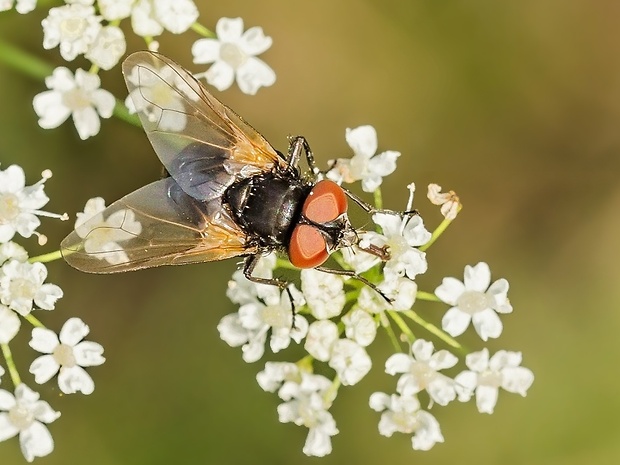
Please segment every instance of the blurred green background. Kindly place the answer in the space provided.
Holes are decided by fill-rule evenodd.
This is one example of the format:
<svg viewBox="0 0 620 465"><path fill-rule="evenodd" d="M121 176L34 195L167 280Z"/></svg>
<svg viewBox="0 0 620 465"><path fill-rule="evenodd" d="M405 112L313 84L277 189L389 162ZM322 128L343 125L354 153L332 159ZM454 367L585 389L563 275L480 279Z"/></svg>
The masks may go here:
<svg viewBox="0 0 620 465"><path fill-rule="evenodd" d="M351 153L344 140L345 128L371 123L378 131L380 150L401 150L397 172L384 182L385 205L397 209L405 206L408 182L416 181L420 193L416 203L430 228L441 220L436 209L424 200L425 186L432 181L457 191L465 207L455 223L429 253L430 272L419 280L421 289L432 291L444 275L462 277L464 265L487 260L495 276L509 279L514 313L503 318L506 330L500 339L489 344L494 349L520 350L537 378L526 399L502 392L494 415L478 415L472 402L434 409L446 441L429 452L412 452L409 436L382 437L376 432L379 415L368 408L368 396L375 390L393 392L396 380L383 373L383 363L391 352L385 336L371 349L374 371L357 386L341 390L332 410L341 433L333 439L334 453L323 459L309 459L301 453L307 429L277 422L277 396L262 392L254 379L263 363L249 365L217 336L219 318L236 309L223 295L235 261L104 276L83 275L59 261L49 264L49 281L60 285L66 294L53 313L39 316L56 331L69 316L81 316L91 327L90 339L104 344L107 364L91 370L97 386L91 397L62 396L51 382L40 389L44 399L63 414L50 428L57 444L54 453L36 463L101 465L350 463L431 464L453 463L555 465L620 463L620 376L617 372L620 295L618 268L620 225L620 3L612 0L430 1L230 1L198 2L202 23L213 29L219 16L244 17L246 27L261 25L275 43L262 57L277 72L277 84L251 97L234 90L213 93L255 125L279 150L285 150L287 134L303 134L309 139L319 163ZM23 165L31 184L46 167L55 173L46 186L50 211L76 213L91 196L102 196L110 202L158 177L160 166L143 132L115 119L104 121L100 135L83 143L70 122L55 130L40 130L31 104L33 96L45 89L42 84L0 64L0 163ZM54 65L63 64L57 49L43 52L40 22L45 10L26 15L0 13L0 38ZM178 38L167 33L160 38L162 52L193 70L189 48L198 36L190 32ZM51 241L40 249L33 240L20 240L33 255L53 250L72 225L46 219L41 229ZM34 356L24 330L13 346L23 376ZM0 443L0 464L23 464L16 439ZM123 99L126 94L119 68L101 74L104 86ZM423 315L438 323L443 305L420 305ZM131 51L142 47L125 26ZM288 351L283 358L295 360L299 352ZM86 66L79 59L68 67ZM10 388L8 376L1 387Z"/></svg>

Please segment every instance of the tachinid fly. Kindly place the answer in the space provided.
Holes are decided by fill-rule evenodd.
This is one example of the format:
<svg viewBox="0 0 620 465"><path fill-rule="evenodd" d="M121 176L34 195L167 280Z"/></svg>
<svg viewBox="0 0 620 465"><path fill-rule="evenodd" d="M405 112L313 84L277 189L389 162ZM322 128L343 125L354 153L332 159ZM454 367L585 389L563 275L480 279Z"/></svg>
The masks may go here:
<svg viewBox="0 0 620 465"><path fill-rule="evenodd" d="M332 251L358 244L357 234L347 217L347 195L369 213L377 211L330 180L320 180L309 145L303 137L292 137L287 155L278 152L254 129L239 116L212 96L189 72L171 60L157 53L142 51L130 55L123 64L123 71L132 101L153 147L170 176L152 183L127 195L79 226L62 243L61 248L66 261L79 270L97 273L121 272L163 265L173 265L220 260L245 255L244 274L252 281L286 287L284 281L254 277L252 273L261 255L274 250L286 253L292 264L299 268L317 268L323 271L354 276L375 289L371 283L349 271L321 267ZM304 177L298 166L303 153L311 170ZM363 249L385 259L389 253L382 249Z"/></svg>

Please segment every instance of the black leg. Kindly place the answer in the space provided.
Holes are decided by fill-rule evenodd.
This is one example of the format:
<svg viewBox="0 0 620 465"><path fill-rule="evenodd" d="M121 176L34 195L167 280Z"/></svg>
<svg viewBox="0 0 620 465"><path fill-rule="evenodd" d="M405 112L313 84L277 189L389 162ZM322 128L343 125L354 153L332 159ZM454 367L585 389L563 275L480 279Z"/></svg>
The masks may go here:
<svg viewBox="0 0 620 465"><path fill-rule="evenodd" d="M289 283L288 282L273 278L264 278L253 276L252 274L262 254L257 254L249 256L245 259L243 272L245 277L249 280L258 284L262 284L271 285L275 286L283 290L286 289ZM290 291L289 294L290 297Z"/></svg>
<svg viewBox="0 0 620 465"><path fill-rule="evenodd" d="M300 160L302 150L305 154L308 165L314 176L318 175L320 171L316 165L310 146L304 136L295 136L290 138L288 155L289 157L288 161L290 169L296 169Z"/></svg>
<svg viewBox="0 0 620 465"><path fill-rule="evenodd" d="M355 194L351 192L347 189L341 186L346 195L366 212L369 214L381 213L386 214L401 216L401 217L408 216L412 216L419 215L419 212L417 210L401 211L397 211L386 209L378 209L363 200Z"/></svg>
<svg viewBox="0 0 620 465"><path fill-rule="evenodd" d="M365 278L357 274L351 270L345 270L329 268L320 266L315 268L316 270L332 274L346 276L353 278L361 282L372 289L376 292L390 305L394 300L387 296L372 283Z"/></svg>
<svg viewBox="0 0 620 465"><path fill-rule="evenodd" d="M252 274L262 254L257 254L255 255L249 256L245 259L243 272L245 277L251 281L260 284L272 285L277 287L282 290L286 290L291 304L292 316L292 323L291 327L295 327L295 317L296 313L294 301L292 294L288 286L289 282L273 278L262 278L254 276Z"/></svg>

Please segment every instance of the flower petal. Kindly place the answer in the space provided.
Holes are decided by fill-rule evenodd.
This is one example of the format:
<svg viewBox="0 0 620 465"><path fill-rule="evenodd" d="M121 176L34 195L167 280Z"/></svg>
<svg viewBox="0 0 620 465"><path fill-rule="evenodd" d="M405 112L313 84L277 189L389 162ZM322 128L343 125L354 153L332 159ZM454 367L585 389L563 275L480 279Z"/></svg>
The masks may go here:
<svg viewBox="0 0 620 465"><path fill-rule="evenodd" d="M11 422L8 413L4 413L0 413L0 442L4 441L15 436L20 430Z"/></svg>
<svg viewBox="0 0 620 465"><path fill-rule="evenodd" d="M215 62L219 58L221 45L220 41L216 39L211 39L206 38L202 39L198 39L192 46L191 50L193 57L193 62L197 64L206 64Z"/></svg>
<svg viewBox="0 0 620 465"><path fill-rule="evenodd" d="M103 364L106 359L102 356L104 349L100 344L90 341L84 341L77 344L74 348L73 353L76 360L77 364L84 367L89 366L97 366Z"/></svg>
<svg viewBox="0 0 620 465"><path fill-rule="evenodd" d="M375 154L378 146L377 134L375 128L369 125L364 125L353 129L347 128L346 131L345 137L348 144L352 149L355 155L369 158Z"/></svg>
<svg viewBox="0 0 620 465"><path fill-rule="evenodd" d="M238 42L242 35L244 26L242 18L227 18L223 17L218 20L216 27L216 34L219 40L223 42Z"/></svg>
<svg viewBox="0 0 620 465"><path fill-rule="evenodd" d="M480 413L485 413L492 414L497 401L498 395L498 389L495 387L487 386L479 386L476 390L476 402L477 408Z"/></svg>
<svg viewBox="0 0 620 465"><path fill-rule="evenodd" d="M52 355L44 355L35 359L30 365L29 372L35 376L35 383L42 384L50 380L58 371L60 367L58 363Z"/></svg>
<svg viewBox="0 0 620 465"><path fill-rule="evenodd" d="M262 27L252 27L244 32L238 44L244 53L255 56L261 54L271 47L272 43L271 37L265 36Z"/></svg>
<svg viewBox="0 0 620 465"><path fill-rule="evenodd" d="M488 308L487 309L477 312L472 316L472 322L476 331L482 340L486 341L490 338L498 338L501 334L503 329L503 325L499 317L495 311Z"/></svg>
<svg viewBox="0 0 620 465"><path fill-rule="evenodd" d="M435 289L435 295L444 302L452 305L456 305L459 298L465 290L465 287L463 283L456 279L451 277L447 277L442 279L442 284Z"/></svg>
<svg viewBox="0 0 620 465"><path fill-rule="evenodd" d="M413 363L413 359L409 355L402 353L397 353L392 355L386 360L385 367L385 371L387 374L394 375L398 373L406 373L410 370Z"/></svg>
<svg viewBox="0 0 620 465"><path fill-rule="evenodd" d="M260 59L254 57L250 57L237 69L236 80L241 91L249 95L255 95L260 87L267 87L273 85L276 80L276 75L272 68Z"/></svg>
<svg viewBox="0 0 620 465"><path fill-rule="evenodd" d="M447 311L442 320L442 326L443 330L449 334L454 337L458 336L464 333L470 323L471 317L470 315L466 313L461 311L458 307L452 307Z"/></svg>
<svg viewBox="0 0 620 465"><path fill-rule="evenodd" d="M205 74L206 81L215 87L220 91L226 90L233 84L235 77L234 69L230 65L223 61L216 61Z"/></svg>
<svg viewBox="0 0 620 465"><path fill-rule="evenodd" d="M72 394L77 392L81 392L86 395L91 394L94 390L94 382L88 373L80 366L75 366L71 367L61 367L58 379L59 388L66 394Z"/></svg>
<svg viewBox="0 0 620 465"><path fill-rule="evenodd" d="M465 267L464 278L464 282L466 290L472 290L481 292L485 292L489 287L491 280L491 274L489 266L484 262L480 262L473 267L468 265Z"/></svg>
<svg viewBox="0 0 620 465"><path fill-rule="evenodd" d="M59 341L57 335L52 331L46 328L35 327L32 331L32 337L29 343L30 347L39 352L47 354L51 354L58 345Z"/></svg>
<svg viewBox="0 0 620 465"><path fill-rule="evenodd" d="M19 436L20 446L22 452L25 458L28 462L32 462L35 457L42 457L51 453L54 448L54 443L51 435L46 426L41 423L35 421L27 429L22 431Z"/></svg>
<svg viewBox="0 0 620 465"><path fill-rule="evenodd" d="M72 347L82 340L89 332L89 327L79 318L74 317L66 321L62 328L60 332L59 338L61 343L68 345Z"/></svg>

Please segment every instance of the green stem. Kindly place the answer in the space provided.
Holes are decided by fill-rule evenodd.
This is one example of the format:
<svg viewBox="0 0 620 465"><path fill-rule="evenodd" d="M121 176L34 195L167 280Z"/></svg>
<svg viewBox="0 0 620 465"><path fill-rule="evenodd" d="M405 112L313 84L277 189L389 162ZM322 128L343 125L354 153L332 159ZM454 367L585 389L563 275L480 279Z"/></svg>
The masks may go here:
<svg viewBox="0 0 620 465"><path fill-rule="evenodd" d="M192 30L202 36L208 38L215 38L216 34L204 26L196 22L191 27Z"/></svg>
<svg viewBox="0 0 620 465"><path fill-rule="evenodd" d="M142 126L141 122L136 114L131 114L125 105L123 101L116 99L116 103L113 111L113 115L119 119L134 126L141 128Z"/></svg>
<svg viewBox="0 0 620 465"><path fill-rule="evenodd" d="M42 323L35 317L30 313L24 317L25 320L32 324L32 326L41 328L45 328L45 325Z"/></svg>
<svg viewBox="0 0 620 465"><path fill-rule="evenodd" d="M323 396L323 397L325 401L330 407L337 395L338 390L341 384L340 378L336 375L331 385L325 392Z"/></svg>
<svg viewBox="0 0 620 465"><path fill-rule="evenodd" d="M390 340L394 347L398 353L401 349L399 341L392 327L388 318L386 317L382 317L379 314L379 320L381 325L386 331Z"/></svg>
<svg viewBox="0 0 620 465"><path fill-rule="evenodd" d="M423 291L418 291L416 294L416 300L420 300L438 302L442 302L435 294Z"/></svg>
<svg viewBox="0 0 620 465"><path fill-rule="evenodd" d="M412 342L416 339L414 334L404 321L399 314L401 312L391 311L387 311L387 313L395 322L400 329L410 342Z"/></svg>
<svg viewBox="0 0 620 465"><path fill-rule="evenodd" d="M383 209L383 205L382 194L381 189L378 187L374 192L374 200L375 208L379 210Z"/></svg>
<svg viewBox="0 0 620 465"><path fill-rule="evenodd" d="M38 262L45 263L57 260L61 258L62 258L61 252L62 251L59 250L45 254L29 258L27 262L32 263Z"/></svg>
<svg viewBox="0 0 620 465"><path fill-rule="evenodd" d="M0 40L0 62L33 78L39 80L43 80L48 76L52 74L54 68L45 62L32 55L26 53L1 39Z"/></svg>
<svg viewBox="0 0 620 465"><path fill-rule="evenodd" d="M445 218L440 224L433 232L430 241L425 244L418 249L423 252L427 250L443 233L451 223L453 221Z"/></svg>
<svg viewBox="0 0 620 465"><path fill-rule="evenodd" d="M9 372L13 385L16 387L21 383L21 380L14 362L11 351L8 344L0 344L1 349Z"/></svg>
<svg viewBox="0 0 620 465"><path fill-rule="evenodd" d="M413 310L409 310L401 313L403 314L422 327L432 334L436 336L450 346L466 354L466 350L459 342L431 323L427 322L422 318Z"/></svg>

